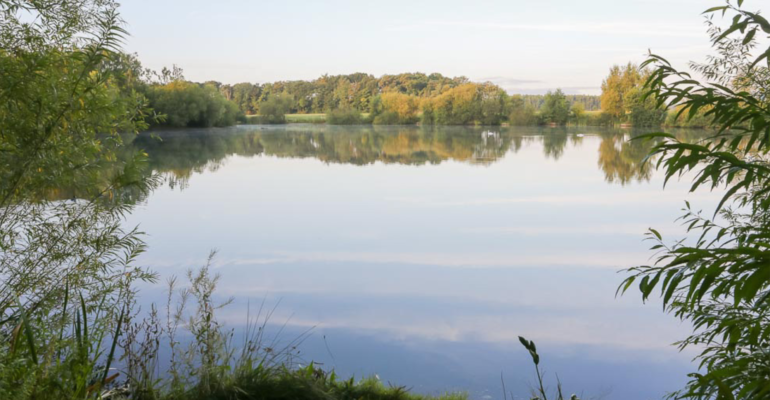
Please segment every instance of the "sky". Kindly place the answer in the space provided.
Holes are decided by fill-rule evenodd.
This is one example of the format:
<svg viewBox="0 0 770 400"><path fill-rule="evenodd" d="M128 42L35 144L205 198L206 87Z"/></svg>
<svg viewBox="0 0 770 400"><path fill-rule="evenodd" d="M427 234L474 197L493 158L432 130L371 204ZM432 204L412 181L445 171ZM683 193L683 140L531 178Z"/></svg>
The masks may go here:
<svg viewBox="0 0 770 400"><path fill-rule="evenodd" d="M690 60L700 61L710 51L702 10L722 2L699 0L527 0L490 0L458 1L450 0L334 1L156 0L128 0L120 6L130 34L125 49L137 53L145 66L156 70L175 64L182 68L188 81L214 80L232 84L240 82L264 83L281 80L311 80L325 74L369 73L377 76L407 72L441 73L448 76L465 76L474 81L492 81L512 93L541 93L557 88L573 94L599 94L601 82L612 65L643 61L648 48L684 68Z"/></svg>

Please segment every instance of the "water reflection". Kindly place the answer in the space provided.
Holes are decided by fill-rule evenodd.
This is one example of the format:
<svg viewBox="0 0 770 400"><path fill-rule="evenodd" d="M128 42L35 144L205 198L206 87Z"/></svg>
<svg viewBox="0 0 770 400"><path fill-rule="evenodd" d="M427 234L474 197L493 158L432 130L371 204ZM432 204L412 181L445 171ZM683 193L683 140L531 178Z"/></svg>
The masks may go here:
<svg viewBox="0 0 770 400"><path fill-rule="evenodd" d="M216 266L223 296L237 299L225 318L232 327L243 321L247 301L282 302L274 322L290 319L286 331L316 326L317 334L304 344L306 357L336 367L341 374L379 374L383 379L429 393L456 388L470 391L474 398L499 397L500 370L504 371L516 396L525 396L531 368L515 337L521 334L537 340L550 371L558 372L567 388L581 390L590 398L612 390L608 399L649 400L679 387L690 369L688 356L669 346L686 328L660 312L659 306L645 307L635 298L614 299L618 269L648 260L647 245L640 240L648 225L666 229L677 215L687 188L672 187L662 193L660 175L639 165L651 143L627 140L639 132L600 129L502 128L337 127L294 125L279 127L252 126L213 130L156 132L161 140L142 134L132 144L149 152L152 168L169 179L130 218L148 233L149 251L141 261L166 277L197 265L212 247L220 250ZM143 299L163 301L163 295L146 288Z"/></svg>
<svg viewBox="0 0 770 400"><path fill-rule="evenodd" d="M510 152L516 153L527 143L541 143L545 158L560 160L568 146L579 148L585 135L602 137L598 152L598 163L608 182L624 185L634 181L649 181L652 166L641 162L656 142L647 140L628 140L644 132L605 128L535 128L407 127L341 127L297 124L285 126L243 126L231 128L152 132L141 135L134 140L133 145L149 153L153 170L165 174L171 187L184 187L192 174L217 170L223 161L233 155L249 157L261 155L283 158L313 158L333 164L369 165L375 163L413 165L437 164L448 161L482 165L492 164ZM698 131L680 131L680 137L698 137Z"/></svg>

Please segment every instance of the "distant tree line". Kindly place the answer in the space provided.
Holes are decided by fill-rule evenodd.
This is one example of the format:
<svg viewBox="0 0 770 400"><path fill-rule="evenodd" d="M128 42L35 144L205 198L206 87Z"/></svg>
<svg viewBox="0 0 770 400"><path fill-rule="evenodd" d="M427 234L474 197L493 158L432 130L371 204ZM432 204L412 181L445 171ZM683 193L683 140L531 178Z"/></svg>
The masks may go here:
<svg viewBox="0 0 770 400"><path fill-rule="evenodd" d="M491 83L474 83L464 76L450 78L438 73L407 73L395 75L387 75L377 78L370 74L357 73L346 75L326 75L311 81L282 81L262 84L242 83L231 85L212 82L226 98L237 104L240 111L247 115L259 114L263 117L257 120L264 123L280 123L284 121L282 114L327 113L327 123L340 124L372 123L377 124L413 124L419 122L430 124L455 125L479 124L488 125L498 125L508 120L511 112L521 106L536 113L547 105L548 95L536 95L510 96L500 87ZM577 95L563 95L568 107L579 104L579 112L599 110L599 96ZM541 119L524 117L517 120L521 124L535 124L545 122Z"/></svg>
<svg viewBox="0 0 770 400"><path fill-rule="evenodd" d="M410 95L422 98L433 97L453 88L471 82L465 77L449 78L437 73L430 74L418 73L407 73L396 75L385 75L379 78L363 73L355 73L347 75L324 75L312 81L282 81L261 84L239 83L234 85L214 83L226 98L236 103L241 111L247 114L258 114L262 104L275 95L284 94L291 96L293 101L288 113L324 113L331 110L342 109L353 109L362 112L368 112L375 97L381 93L392 92Z"/></svg>
<svg viewBox="0 0 770 400"><path fill-rule="evenodd" d="M601 105L600 96L592 95L566 94L565 95L567 102L571 104L582 104L584 111L597 111L601 110ZM535 94L526 94L521 96L525 104L530 105L535 109L538 110L545 104L545 95Z"/></svg>
<svg viewBox="0 0 770 400"><path fill-rule="evenodd" d="M212 81L198 83L186 81L180 68L174 67L157 72L143 68L135 55L123 55L119 60L105 66L131 78L116 83L127 96L137 93L143 97L155 115L147 116L149 124L176 127L200 127L227 126L246 121L246 115L259 115L249 120L261 123L275 124L286 123L286 114L310 114L325 113L328 124L422 125L606 125L625 124L642 127L666 125L680 127L709 127L712 121L704 114L690 119L678 115L675 106L671 111L659 105L654 96L646 96L643 86L650 73L632 63L622 66L613 66L603 83L601 96L564 94L560 89L541 95L510 95L496 84L471 82L467 77L447 77L441 74L407 73L377 77L363 73L344 75L324 75L312 81L281 81L263 84L241 83L230 85Z"/></svg>

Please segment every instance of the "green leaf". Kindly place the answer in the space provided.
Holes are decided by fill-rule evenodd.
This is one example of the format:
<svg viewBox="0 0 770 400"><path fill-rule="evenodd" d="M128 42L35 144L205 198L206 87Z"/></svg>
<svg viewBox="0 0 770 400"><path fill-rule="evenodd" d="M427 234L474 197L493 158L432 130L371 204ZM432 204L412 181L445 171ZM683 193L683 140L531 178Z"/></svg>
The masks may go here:
<svg viewBox="0 0 770 400"><path fill-rule="evenodd" d="M648 228L651 233L653 233L658 240L662 240L662 236L661 235L658 231L652 228Z"/></svg>
<svg viewBox="0 0 770 400"><path fill-rule="evenodd" d="M751 41L754 37L757 29L755 28L749 31L749 32L744 38L742 42L742 43L744 46L751 42Z"/></svg>
<svg viewBox="0 0 770 400"><path fill-rule="evenodd" d="M85 302L83 298L82 293L79 293L82 314L83 332L83 341L86 345L90 344L88 333L88 325L87 310Z"/></svg>
<svg viewBox="0 0 770 400"><path fill-rule="evenodd" d="M27 314L25 309L21 303L20 299L17 299L18 308L21 315L25 335L27 342L28 348L30 352L30 358L36 366L38 362L34 337L34 333Z"/></svg>
<svg viewBox="0 0 770 400"><path fill-rule="evenodd" d="M704 14L713 13L713 12L726 10L729 7L727 6L719 6L715 7L712 7L706 10L701 14Z"/></svg>

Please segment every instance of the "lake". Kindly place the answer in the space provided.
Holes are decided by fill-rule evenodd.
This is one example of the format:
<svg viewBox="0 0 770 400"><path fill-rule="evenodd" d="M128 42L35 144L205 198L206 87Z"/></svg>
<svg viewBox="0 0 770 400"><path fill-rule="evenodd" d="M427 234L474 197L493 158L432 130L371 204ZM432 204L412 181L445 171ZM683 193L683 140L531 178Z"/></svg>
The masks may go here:
<svg viewBox="0 0 770 400"><path fill-rule="evenodd" d="M165 182L137 207L126 223L146 231L149 249L140 262L167 278L203 264L211 249L218 250L212 268L221 275L218 294L235 301L220 313L227 326L238 329L262 302L275 311L268 322L272 333L282 344L313 328L299 348L301 363L314 360L344 376L370 376L423 393L463 390L476 399L502 398L501 373L515 398L525 398L536 379L530 357L516 339L520 335L537 342L548 381L554 389L557 374L567 392L591 398L636 400L661 398L667 392L681 388L692 368L690 352L681 353L670 344L688 334L689 326L662 312L660 302L644 304L636 291L617 299L614 292L625 275L617 271L649 261L651 243L643 241L646 229L653 226L669 237L683 236L685 230L674 222L687 198L697 207L712 210L719 197L708 192L688 196L686 182L672 182L663 190L662 175L641 162L652 144L627 140L637 132L605 128L351 127L293 124L282 126L244 126L216 129L161 131L139 136L133 144L147 151L152 167ZM164 301L162 285L142 287L141 302ZM697 137L697 131L681 131L678 135Z"/></svg>

